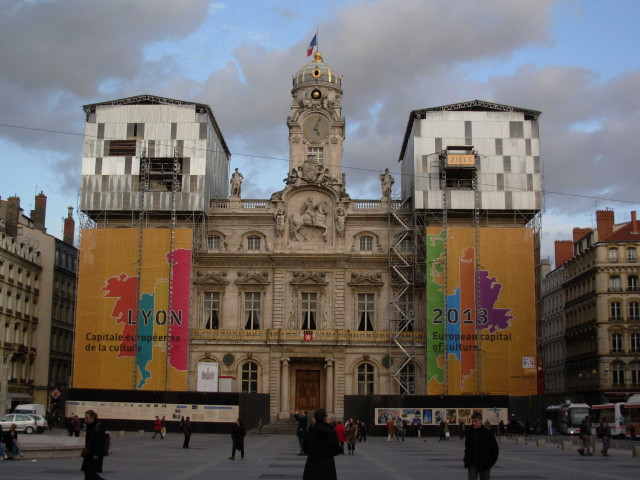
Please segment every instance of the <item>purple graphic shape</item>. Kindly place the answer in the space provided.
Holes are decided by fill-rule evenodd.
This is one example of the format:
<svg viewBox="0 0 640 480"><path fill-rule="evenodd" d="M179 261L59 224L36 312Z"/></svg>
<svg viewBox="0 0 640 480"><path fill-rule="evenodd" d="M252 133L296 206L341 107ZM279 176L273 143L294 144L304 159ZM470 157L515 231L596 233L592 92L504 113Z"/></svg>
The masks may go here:
<svg viewBox="0 0 640 480"><path fill-rule="evenodd" d="M506 308L494 308L499 296L502 286L502 284L496 282L496 277L489 277L489 271L478 271L478 275L480 287L480 307L486 310L487 314L487 323L482 324L478 321L477 330L481 330L485 329L492 333L506 329L510 326L510 322L514 317L509 314L510 309Z"/></svg>

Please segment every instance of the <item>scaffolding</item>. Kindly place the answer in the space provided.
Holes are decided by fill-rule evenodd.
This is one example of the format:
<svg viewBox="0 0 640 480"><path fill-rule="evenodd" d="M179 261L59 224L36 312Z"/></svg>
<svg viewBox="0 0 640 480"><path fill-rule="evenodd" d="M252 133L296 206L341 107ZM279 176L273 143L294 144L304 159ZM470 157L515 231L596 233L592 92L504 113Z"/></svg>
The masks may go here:
<svg viewBox="0 0 640 480"><path fill-rule="evenodd" d="M389 323L390 340L389 345L389 362L391 378L399 384L401 395L412 395L416 394L415 383L415 360L416 356L415 313L414 309L416 256L414 251L417 245L415 240L412 204L411 198L398 202L389 201L388 227L389 231Z"/></svg>

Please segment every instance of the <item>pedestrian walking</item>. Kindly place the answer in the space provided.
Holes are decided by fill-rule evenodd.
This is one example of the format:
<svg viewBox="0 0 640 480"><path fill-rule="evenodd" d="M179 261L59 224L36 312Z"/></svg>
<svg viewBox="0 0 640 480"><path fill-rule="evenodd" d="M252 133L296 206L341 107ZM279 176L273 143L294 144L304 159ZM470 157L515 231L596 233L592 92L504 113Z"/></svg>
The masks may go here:
<svg viewBox="0 0 640 480"><path fill-rule="evenodd" d="M499 454L499 448L495 437L491 431L483 427L482 422L482 415L478 412L472 413L472 426L465 431L465 447L463 460L465 468L468 470L468 480L490 480L490 470L496 462Z"/></svg>
<svg viewBox="0 0 640 480"><path fill-rule="evenodd" d="M260 436L262 432L263 426L263 422L262 418L259 418L258 423L258 436Z"/></svg>
<svg viewBox="0 0 640 480"><path fill-rule="evenodd" d="M445 435L445 421L444 419L440 421L439 426L439 441L441 441L446 440Z"/></svg>
<svg viewBox="0 0 640 480"><path fill-rule="evenodd" d="M192 431L191 427L190 418L191 417L186 417L186 418L183 423L183 429L182 427L184 437L183 448L189 448L189 444Z"/></svg>
<svg viewBox="0 0 640 480"><path fill-rule="evenodd" d="M464 438L465 432L465 423L463 419L460 419L459 424L459 438L462 439Z"/></svg>
<svg viewBox="0 0 640 480"><path fill-rule="evenodd" d="M580 436L584 444L578 449L578 453L582 456L592 456L591 447L590 445L591 441L591 424L589 416L587 414L581 423L580 430Z"/></svg>
<svg viewBox="0 0 640 480"><path fill-rule="evenodd" d="M547 434L548 436L552 436L553 434L553 423L551 419L547 419Z"/></svg>
<svg viewBox="0 0 640 480"><path fill-rule="evenodd" d="M298 423L296 435L297 435L299 442L299 451L298 455L304 455L303 446L303 440L305 435L308 428L308 424L307 411L303 411L303 415L299 415L297 410L294 415L295 418Z"/></svg>
<svg viewBox="0 0 640 480"><path fill-rule="evenodd" d="M601 420L601 424L599 428L600 429L603 441L603 446L601 452L603 456L608 456L608 450L610 446L611 434L611 430L605 416Z"/></svg>
<svg viewBox="0 0 640 480"><path fill-rule="evenodd" d="M361 441L366 443L367 426L365 422L363 420L360 424L360 428L359 431L361 439Z"/></svg>
<svg viewBox="0 0 640 480"><path fill-rule="evenodd" d="M341 420L338 420L336 425L334 429L336 433L340 448L340 454L344 454L344 444L346 441L346 431L344 425L343 425Z"/></svg>
<svg viewBox="0 0 640 480"><path fill-rule="evenodd" d="M346 429L346 439L348 451L348 455L355 455L355 448L357 440L358 430L357 424L351 419L350 419Z"/></svg>
<svg viewBox="0 0 640 480"><path fill-rule="evenodd" d="M396 438L396 431L395 422L393 417L390 417L387 423L387 429L388 435L387 442L390 442L392 437Z"/></svg>
<svg viewBox="0 0 640 480"><path fill-rule="evenodd" d="M232 443L232 453L229 459L234 461L236 449L240 452L241 456L241 460L244 460L244 439L246 432L243 422L238 417L231 433Z"/></svg>
<svg viewBox="0 0 640 480"><path fill-rule="evenodd" d="M161 439L164 439L166 435L167 430L166 423L166 419L164 415L163 414L161 421Z"/></svg>
<svg viewBox="0 0 640 480"><path fill-rule="evenodd" d="M162 423L159 417L157 416L155 417L154 426L154 434L151 439L155 439L158 434L162 435L161 436L161 440L163 438L162 431Z"/></svg>
<svg viewBox="0 0 640 480"><path fill-rule="evenodd" d="M325 408L320 408L314 413L315 426L306 433L303 442L303 448L307 458L304 469L303 480L337 480L337 476L334 457L340 453L340 448L336 432L329 426Z"/></svg>
<svg viewBox="0 0 640 480"><path fill-rule="evenodd" d="M103 466L103 460L105 449L105 426L100 422L98 422L98 416L96 412L92 410L86 410L84 419L86 426L85 443L85 447L82 451L82 455L83 459L82 463L81 470L85 472L85 480L102 480L102 477L98 474L102 472Z"/></svg>

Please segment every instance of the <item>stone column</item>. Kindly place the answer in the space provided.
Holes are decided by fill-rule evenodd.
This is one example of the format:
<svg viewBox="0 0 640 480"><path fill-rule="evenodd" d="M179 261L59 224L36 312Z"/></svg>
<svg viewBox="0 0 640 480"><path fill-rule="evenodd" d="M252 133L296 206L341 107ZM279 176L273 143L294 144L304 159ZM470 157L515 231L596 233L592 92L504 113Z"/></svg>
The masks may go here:
<svg viewBox="0 0 640 480"><path fill-rule="evenodd" d="M334 358L325 358L326 380L326 397L325 406L327 413L334 414L334 372L333 368L334 364Z"/></svg>
<svg viewBox="0 0 640 480"><path fill-rule="evenodd" d="M289 404L289 364L290 358L286 357L286 358L281 359L281 381L280 402L280 406L279 419L286 419L290 417Z"/></svg>

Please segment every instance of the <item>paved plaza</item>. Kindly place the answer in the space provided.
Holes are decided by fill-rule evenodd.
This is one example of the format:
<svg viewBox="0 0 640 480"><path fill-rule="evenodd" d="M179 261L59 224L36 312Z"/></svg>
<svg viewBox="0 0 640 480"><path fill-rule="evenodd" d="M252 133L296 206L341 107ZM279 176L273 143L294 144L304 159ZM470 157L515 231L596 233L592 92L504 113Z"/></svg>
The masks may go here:
<svg viewBox="0 0 640 480"><path fill-rule="evenodd" d="M228 460L231 450L230 435L209 434L196 434L192 436L190 449L182 449L182 435L169 433L163 441L159 437L152 441L148 431L143 437L127 431L124 438L114 437L111 455L105 459L104 478L108 480L198 480L225 479L238 480L261 479L301 479L306 456L297 456L298 444L296 435L248 435L245 441L247 458L241 462L238 454L235 461ZM394 480L427 479L466 479L466 471L462 467L463 441L455 438L443 443L432 437L425 439L409 438L404 442L387 442L383 437L369 437L366 443L357 444L355 456L336 456L338 479ZM621 479L640 478L640 458L633 458L629 449L612 449L609 456L580 457L575 450L562 450L556 445L536 446L534 441L517 445L514 439L504 439L500 444L500 456L490 478L509 480L550 479L558 480ZM0 477L15 480L37 480L83 479L83 474L79 471L81 458L70 458L5 461L0 462ZM36 440L38 435L20 437L26 442ZM54 431L44 435L63 435L62 431Z"/></svg>

